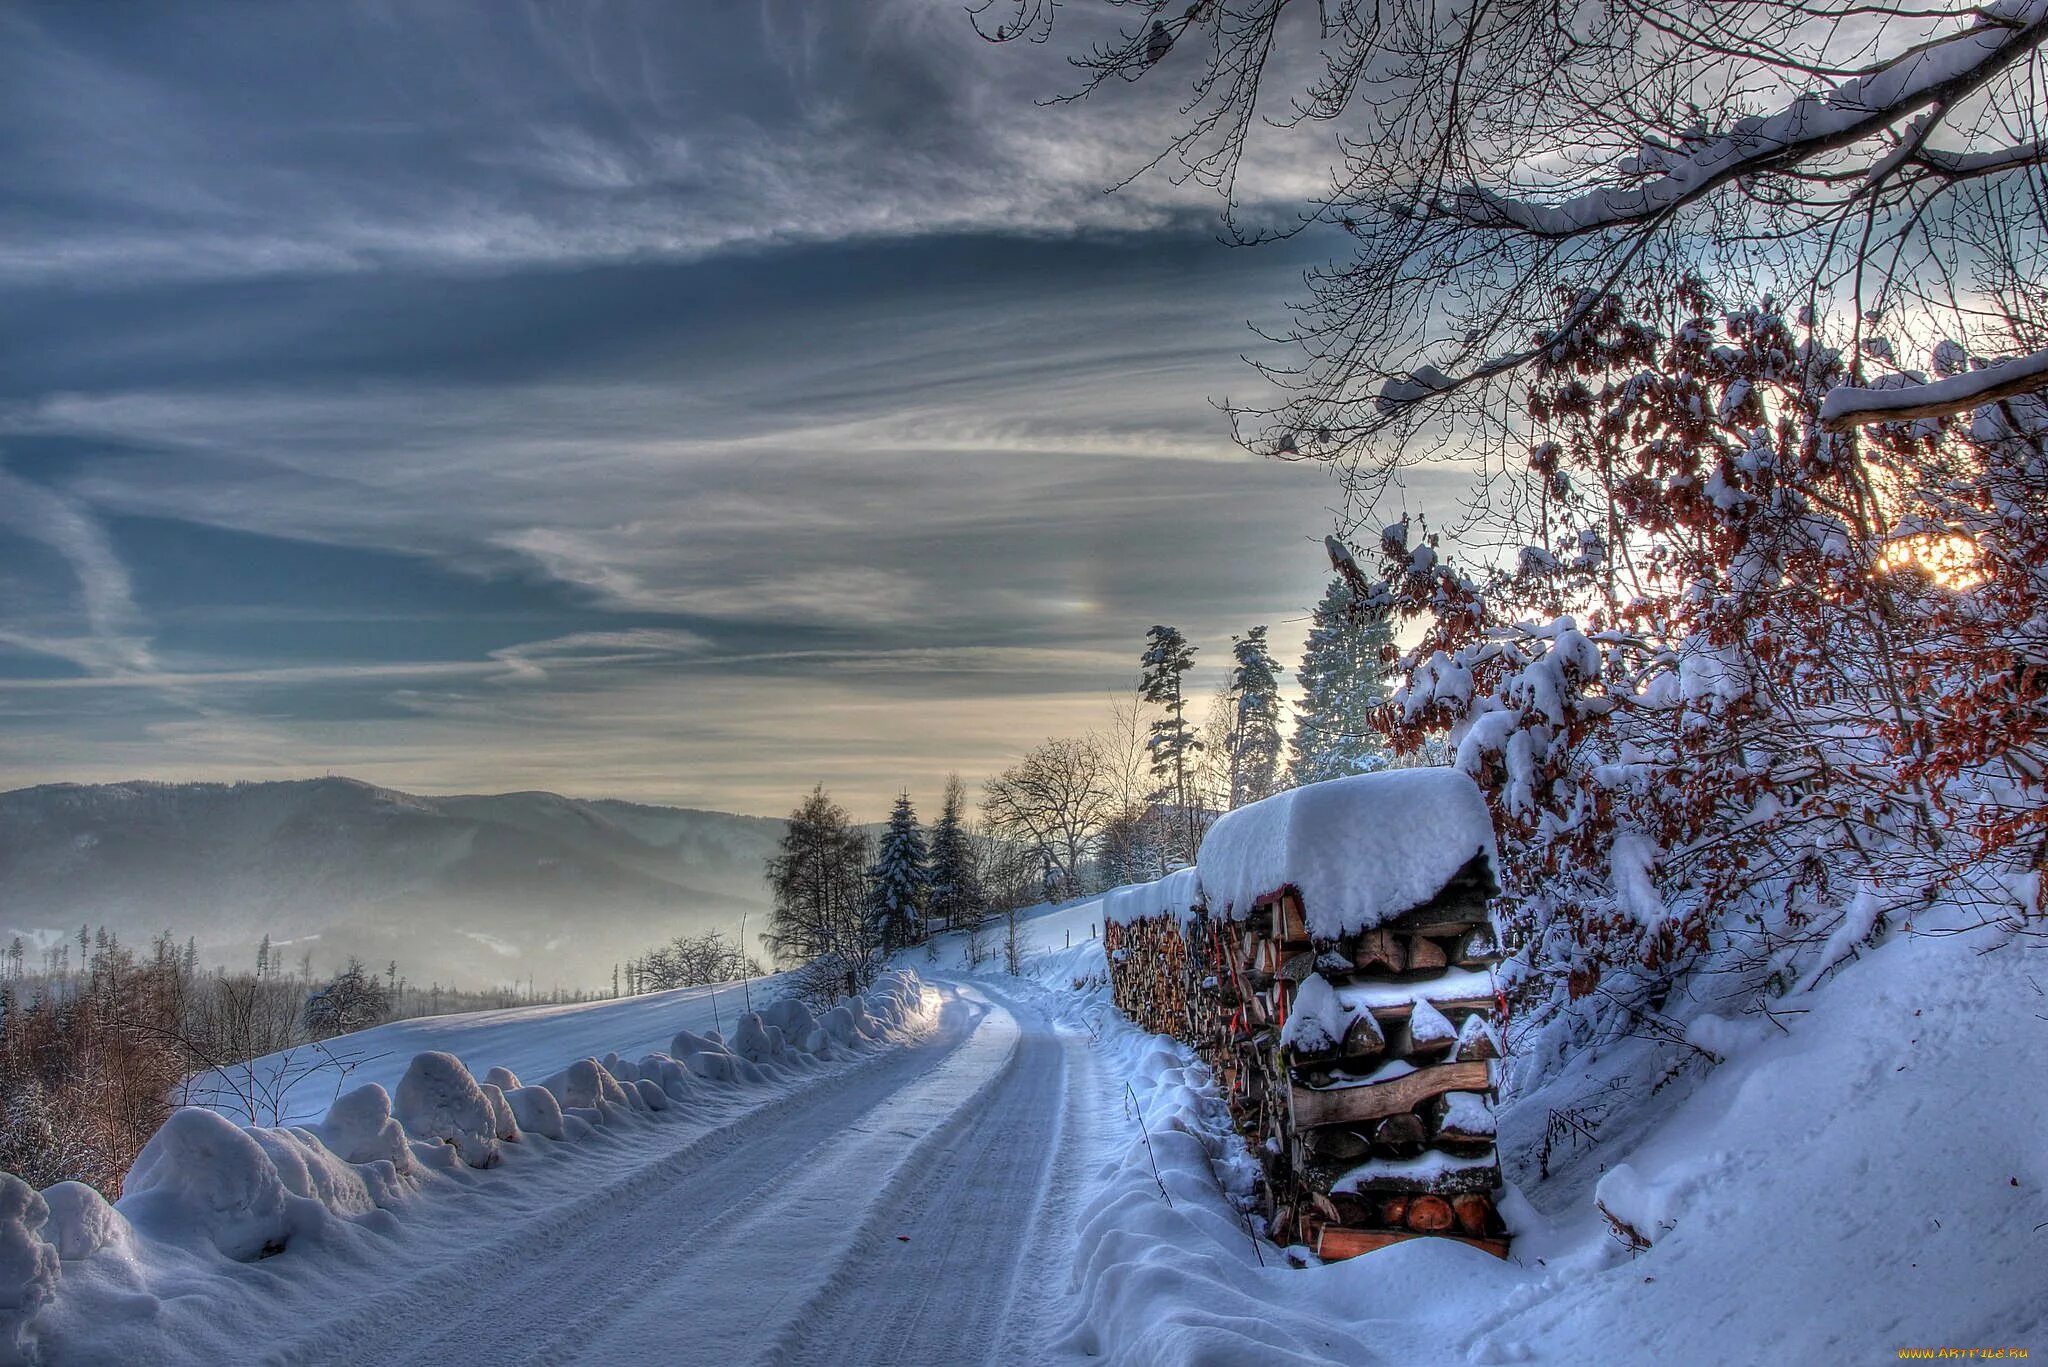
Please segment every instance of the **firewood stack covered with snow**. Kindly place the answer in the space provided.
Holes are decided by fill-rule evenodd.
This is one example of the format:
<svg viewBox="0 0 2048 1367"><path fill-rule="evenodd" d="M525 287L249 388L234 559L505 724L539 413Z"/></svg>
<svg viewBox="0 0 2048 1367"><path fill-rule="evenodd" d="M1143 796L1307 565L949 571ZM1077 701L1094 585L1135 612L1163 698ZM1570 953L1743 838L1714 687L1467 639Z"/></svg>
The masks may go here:
<svg viewBox="0 0 2048 1367"><path fill-rule="evenodd" d="M1490 824L1478 789L1454 770L1408 770L1310 785L1224 815L1203 842L1196 869L1109 895L1106 935L1116 1002L1137 1023L1188 1042L1214 1069L1240 1128L1266 1165L1273 1237L1307 1245L1326 1258L1350 1257L1420 1234L1459 1238L1505 1256L1507 1232L1493 1201L1499 1182L1492 1108L1500 1043L1493 967L1502 955L1486 905L1495 892Z"/></svg>

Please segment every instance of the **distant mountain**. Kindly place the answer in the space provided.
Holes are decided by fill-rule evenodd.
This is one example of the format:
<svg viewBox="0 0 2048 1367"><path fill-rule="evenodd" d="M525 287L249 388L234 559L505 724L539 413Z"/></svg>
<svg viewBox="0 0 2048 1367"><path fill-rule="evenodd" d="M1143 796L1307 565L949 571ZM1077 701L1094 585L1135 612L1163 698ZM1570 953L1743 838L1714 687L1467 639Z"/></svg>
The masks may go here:
<svg viewBox="0 0 2048 1367"><path fill-rule="evenodd" d="M420 797L340 777L315 780L224 784L49 785L0 793L0 945L18 934L45 945L89 922L136 943L164 929L197 939L203 964L249 965L265 933L290 964L310 950L316 972L331 971L351 953L380 968L394 958L407 978L477 987L533 977L537 988L608 985L613 964L675 934L716 927L735 935L743 912L761 927L767 903L762 867L782 832L781 820L527 792L492 796Z"/></svg>

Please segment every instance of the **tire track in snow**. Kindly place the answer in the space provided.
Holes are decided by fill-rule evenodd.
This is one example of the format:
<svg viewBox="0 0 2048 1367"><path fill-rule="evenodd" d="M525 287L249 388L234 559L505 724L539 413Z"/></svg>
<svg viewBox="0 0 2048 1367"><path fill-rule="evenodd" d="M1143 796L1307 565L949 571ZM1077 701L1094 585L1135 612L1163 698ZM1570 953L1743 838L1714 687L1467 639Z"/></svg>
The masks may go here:
<svg viewBox="0 0 2048 1367"><path fill-rule="evenodd" d="M1064 1127L1070 1065L1069 1049L1037 1012L1003 998L1000 1013L1019 1034L1004 1070L899 1162L891 1182L877 1197L839 1268L760 1361L835 1364L935 1364L1022 1360L1034 1326L1003 1328L1034 1228L1032 1213L1044 1198Z"/></svg>

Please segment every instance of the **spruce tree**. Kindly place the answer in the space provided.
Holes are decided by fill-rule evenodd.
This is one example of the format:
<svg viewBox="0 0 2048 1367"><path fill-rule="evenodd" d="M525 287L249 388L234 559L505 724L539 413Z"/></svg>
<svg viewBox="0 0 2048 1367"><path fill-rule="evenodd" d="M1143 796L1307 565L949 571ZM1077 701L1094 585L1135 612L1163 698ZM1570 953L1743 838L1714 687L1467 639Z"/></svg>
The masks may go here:
<svg viewBox="0 0 2048 1367"><path fill-rule="evenodd" d="M1313 614L1298 678L1304 689L1291 742L1290 784L1295 786L1385 768L1390 759L1370 720L1371 712L1385 701L1388 668L1382 661L1382 650L1393 642L1391 625L1383 614L1359 612L1350 589L1341 578L1333 580Z"/></svg>
<svg viewBox="0 0 2048 1367"><path fill-rule="evenodd" d="M965 792L957 773L948 777L941 814L931 830L927 909L932 918L944 918L949 928L970 927L983 912L985 900L981 886L976 853L964 820Z"/></svg>
<svg viewBox="0 0 2048 1367"><path fill-rule="evenodd" d="M900 793L879 843L875 863L869 871L866 913L870 939L885 955L922 940L927 891L930 874L925 835L916 818L908 792Z"/></svg>
<svg viewBox="0 0 2048 1367"><path fill-rule="evenodd" d="M1188 722L1183 677L1192 666L1196 651L1177 628L1154 624L1147 633L1147 646L1141 657L1140 698L1164 709L1165 715L1152 721L1148 743L1153 776L1163 781L1151 796L1154 801L1171 800L1181 820L1176 824L1186 839L1182 859L1192 863L1200 839L1201 821L1190 791L1190 770L1193 759L1202 746Z"/></svg>
<svg viewBox="0 0 2048 1367"><path fill-rule="evenodd" d="M1233 703L1230 745L1230 785L1229 804L1233 809L1264 798L1277 790L1281 746L1278 671L1267 645L1265 625L1260 625L1233 639L1234 668L1230 685Z"/></svg>

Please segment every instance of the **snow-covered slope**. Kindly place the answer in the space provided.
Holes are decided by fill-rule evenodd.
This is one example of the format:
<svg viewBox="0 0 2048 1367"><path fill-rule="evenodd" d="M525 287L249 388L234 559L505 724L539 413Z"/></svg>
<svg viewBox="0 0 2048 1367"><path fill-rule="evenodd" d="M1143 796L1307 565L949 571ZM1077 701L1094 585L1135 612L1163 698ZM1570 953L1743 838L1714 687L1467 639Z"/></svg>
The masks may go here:
<svg viewBox="0 0 2048 1367"><path fill-rule="evenodd" d="M728 814L569 799L546 793L428 798L336 778L281 783L54 785L0 793L0 941L20 933L34 946L74 935L80 923L103 924L131 942L164 930L197 939L203 963L251 964L258 940L268 933L290 964L310 950L317 972L332 972L352 953L377 966L394 959L409 979L481 987L534 977L536 986L591 987L609 980L612 964L672 935L712 928L735 932L741 912L765 906L762 866L780 834L781 822Z"/></svg>

